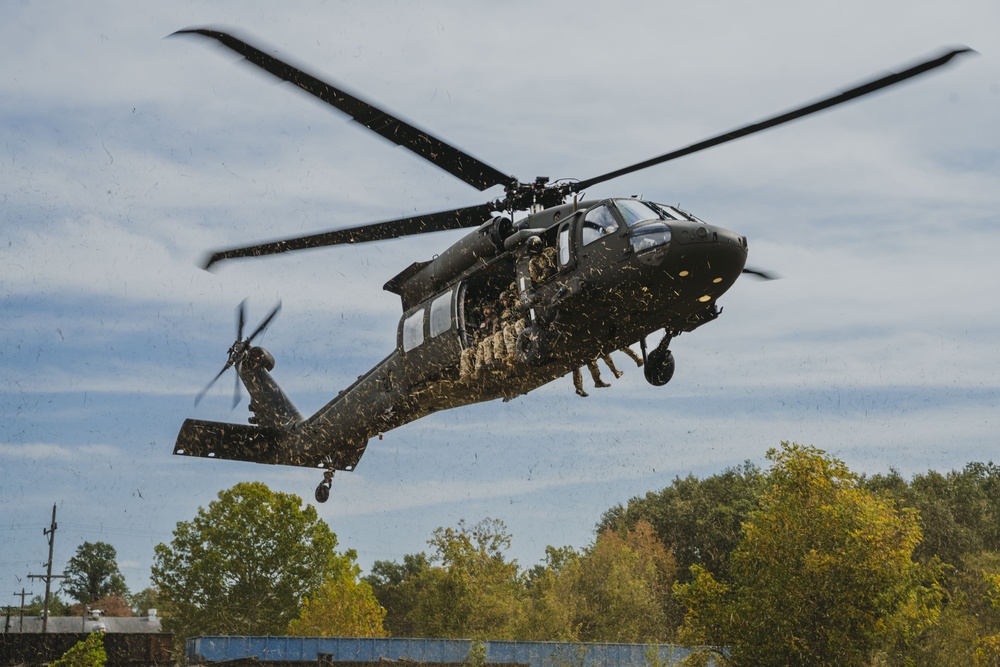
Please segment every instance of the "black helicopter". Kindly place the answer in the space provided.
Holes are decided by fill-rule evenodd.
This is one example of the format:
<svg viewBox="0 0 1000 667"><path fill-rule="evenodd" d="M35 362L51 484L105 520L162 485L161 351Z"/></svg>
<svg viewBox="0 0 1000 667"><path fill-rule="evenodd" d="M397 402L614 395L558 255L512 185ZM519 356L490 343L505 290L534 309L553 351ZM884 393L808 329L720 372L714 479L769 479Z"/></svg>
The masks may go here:
<svg viewBox="0 0 1000 667"><path fill-rule="evenodd" d="M743 272L769 279L765 272L746 268L747 238L703 221L681 208L635 198L588 200L579 195L593 185L753 134L867 95L940 67L970 48L956 48L904 69L808 104L639 163L588 179L551 183L544 176L524 183L414 126L226 32L213 29L191 29L175 32L212 38L278 78L294 84L392 142L411 151L481 191L503 185L504 197L484 204L223 250L210 254L205 269L223 260L341 244L361 243L470 227L474 230L430 261L414 262L383 286L401 297L403 313L398 326L396 349L311 417L303 417L269 374L276 360L267 350L251 344L277 314L277 308L244 339L245 308L238 310L237 336L225 366L199 396L233 366L251 396L249 425L187 419L175 444L174 454L324 469L324 476L314 495L319 503L327 500L335 470L354 470L371 438L437 411L497 399L510 400L561 377L606 354L639 342L646 379L655 386L667 384L674 372L670 340L719 317L718 300ZM662 330L663 338L655 348L647 351L646 337Z"/></svg>

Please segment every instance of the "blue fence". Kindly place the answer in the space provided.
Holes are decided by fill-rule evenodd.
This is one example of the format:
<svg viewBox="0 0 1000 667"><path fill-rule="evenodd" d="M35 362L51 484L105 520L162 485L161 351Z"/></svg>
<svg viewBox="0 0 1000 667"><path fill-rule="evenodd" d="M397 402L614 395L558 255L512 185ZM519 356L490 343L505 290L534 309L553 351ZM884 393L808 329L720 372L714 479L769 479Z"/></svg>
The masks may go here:
<svg viewBox="0 0 1000 667"><path fill-rule="evenodd" d="M186 650L189 663L219 662L238 659L255 658L260 661L316 661L319 654L330 655L333 661L373 662L380 660L410 660L420 662L464 662L468 656L472 640L384 638L379 639L359 638L246 637L216 636L188 639ZM662 662L673 666L692 653L690 649L668 645L649 646L637 644L485 641L486 662L527 664L533 667L642 667L649 665L649 651L657 651Z"/></svg>

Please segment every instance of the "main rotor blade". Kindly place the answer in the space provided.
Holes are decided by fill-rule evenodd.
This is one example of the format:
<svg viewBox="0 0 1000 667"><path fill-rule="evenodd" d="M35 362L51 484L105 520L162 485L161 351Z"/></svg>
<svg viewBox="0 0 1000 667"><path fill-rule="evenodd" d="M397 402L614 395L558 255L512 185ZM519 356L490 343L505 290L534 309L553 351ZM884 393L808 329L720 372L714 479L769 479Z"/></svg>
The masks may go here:
<svg viewBox="0 0 1000 667"><path fill-rule="evenodd" d="M779 279L777 275L763 270L746 267L742 271L743 274L752 275L757 277L763 280L774 280Z"/></svg>
<svg viewBox="0 0 1000 667"><path fill-rule="evenodd" d="M218 251L211 254L203 268L208 269L221 260L236 258L269 255L310 248L316 248L339 244L362 243L433 232L451 230L480 225L494 210L499 210L496 201L486 204L376 223L351 228L339 229L305 236L267 242L260 244Z"/></svg>
<svg viewBox="0 0 1000 667"><path fill-rule="evenodd" d="M959 54L976 52L966 46L948 51L937 57L920 63L897 73L892 73L831 96L763 120L702 141L672 152L614 171L573 184L573 190L579 192L593 185L624 175L720 145L777 126L858 98L904 81L946 64Z"/></svg>
<svg viewBox="0 0 1000 667"><path fill-rule="evenodd" d="M481 191L496 185L508 185L516 180L440 139L305 71L264 52L241 39L222 31L200 28L180 30L173 34L197 34L212 38L244 57L249 62L281 79L292 83L311 95L348 115L355 121L394 143L407 149Z"/></svg>

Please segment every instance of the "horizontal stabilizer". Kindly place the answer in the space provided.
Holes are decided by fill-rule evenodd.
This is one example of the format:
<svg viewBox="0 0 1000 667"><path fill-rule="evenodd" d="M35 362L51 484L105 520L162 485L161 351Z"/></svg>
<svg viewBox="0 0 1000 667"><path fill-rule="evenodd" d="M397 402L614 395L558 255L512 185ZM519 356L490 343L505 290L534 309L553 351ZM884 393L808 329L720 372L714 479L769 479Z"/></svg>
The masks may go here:
<svg viewBox="0 0 1000 667"><path fill-rule="evenodd" d="M174 451L174 455L194 456L251 462L255 463L311 467L325 467L318 456L303 457L292 452L288 446L282 446L282 440L287 434L279 430L246 425L189 419L184 422L178 436Z"/></svg>
<svg viewBox="0 0 1000 667"><path fill-rule="evenodd" d="M321 431L311 432L312 438L295 437L288 431L257 426L188 419L183 424L178 436L173 453L177 455L242 461L265 464L315 468L333 468L337 470L353 470L364 451L367 443L344 443L332 449L329 445L331 439L323 436Z"/></svg>

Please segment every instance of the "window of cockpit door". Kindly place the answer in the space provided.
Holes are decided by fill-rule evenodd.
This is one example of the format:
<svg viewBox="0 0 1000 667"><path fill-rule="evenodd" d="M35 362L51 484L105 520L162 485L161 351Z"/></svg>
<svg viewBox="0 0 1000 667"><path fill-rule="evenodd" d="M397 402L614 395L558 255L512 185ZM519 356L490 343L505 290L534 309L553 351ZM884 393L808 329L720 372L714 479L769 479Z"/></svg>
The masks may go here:
<svg viewBox="0 0 1000 667"><path fill-rule="evenodd" d="M612 234L619 229L619 224L611 210L607 205L601 205L589 210L585 215L581 230L581 241L582 245L586 246L608 235Z"/></svg>

